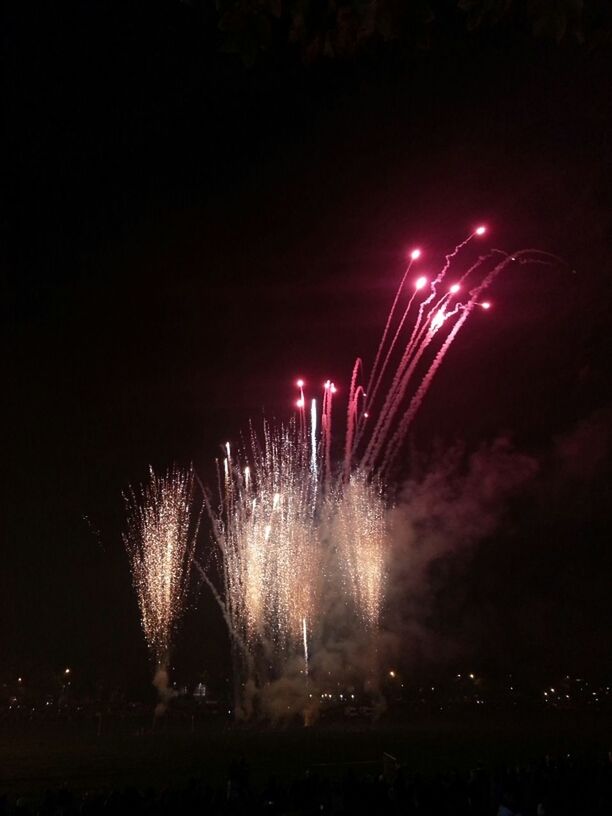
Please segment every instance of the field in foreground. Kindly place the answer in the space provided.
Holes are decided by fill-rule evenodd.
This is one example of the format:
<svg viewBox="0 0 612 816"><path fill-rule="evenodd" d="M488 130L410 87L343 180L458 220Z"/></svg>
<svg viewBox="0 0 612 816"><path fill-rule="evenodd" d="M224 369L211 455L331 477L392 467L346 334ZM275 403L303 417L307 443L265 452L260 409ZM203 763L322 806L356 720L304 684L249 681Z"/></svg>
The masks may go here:
<svg viewBox="0 0 612 816"><path fill-rule="evenodd" d="M426 773L456 769L467 770L480 762L488 766L504 762L521 762L546 755L612 749L612 717L596 712L551 712L532 717L481 713L454 719L431 716L404 722L318 724L310 728L265 729L258 727L237 727L224 722L177 723L169 720L153 734L132 721L118 720L105 723L99 736L96 721L22 722L0 722L0 791L14 795L30 794L67 785L74 789L100 790L128 786L162 786L197 777L219 785L226 776L230 761L245 756L254 779L262 781L272 775L283 778L302 773L307 768L316 768L331 774L351 766L381 768L383 753L389 753L412 769Z"/></svg>

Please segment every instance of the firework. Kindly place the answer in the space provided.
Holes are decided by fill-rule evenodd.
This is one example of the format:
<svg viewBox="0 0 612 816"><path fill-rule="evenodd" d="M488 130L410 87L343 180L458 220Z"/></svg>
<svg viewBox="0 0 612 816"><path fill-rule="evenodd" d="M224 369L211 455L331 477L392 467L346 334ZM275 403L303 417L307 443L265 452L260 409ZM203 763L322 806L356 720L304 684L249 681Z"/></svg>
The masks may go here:
<svg viewBox="0 0 612 816"><path fill-rule="evenodd" d="M172 470L163 476L157 476L151 468L149 482L136 493L132 490L126 498L128 514L127 530L123 537L130 562L133 581L140 609L142 625L147 644L158 666L163 667L167 664L174 628L182 610L193 551L194 535L191 522L191 503L193 491L193 471Z"/></svg>
<svg viewBox="0 0 612 816"><path fill-rule="evenodd" d="M265 423L262 443L251 433L249 442L234 459L228 444L223 461L221 508L215 519L215 536L221 553L226 611L234 634L252 649L259 643L282 653L304 637L305 622L311 618L316 604L316 579L321 553L319 530L316 519L318 478L312 467L305 430L293 421L288 426L277 428Z"/></svg>
<svg viewBox="0 0 612 816"><path fill-rule="evenodd" d="M378 625L383 595L385 567L388 546L386 514L386 507L382 487L378 479L370 479L363 473L358 471L351 474L336 502L331 521L331 535L337 549L341 570L358 615L367 627L374 631Z"/></svg>
<svg viewBox="0 0 612 816"><path fill-rule="evenodd" d="M413 276L412 267L421 257L421 250L413 250L391 306L368 380L362 383L364 366L358 357L349 383L342 463L334 465L332 417L337 386L330 380L322 384L322 400L308 399L305 379L297 379L296 415L286 424L264 422L261 434L252 428L235 453L228 442L217 465L219 498L214 502L204 490L218 555L216 571L193 562L220 605L231 636L237 710L242 687L273 682L302 653L302 674L308 679L315 666L317 648L330 609L344 608L351 624L372 639L379 626L384 599L389 547L387 514L390 491L388 479L410 427L439 368L459 332L477 307L488 310L492 302L481 299L484 292L510 263L549 263L549 256L531 249L507 255L496 250L462 266L463 249L487 232L482 225L475 229L446 256L439 273ZM159 662L169 649L173 626L180 613L191 555L189 534L192 475L174 471L162 480L152 475L141 501L131 500L129 532L126 539L147 642ZM223 581L221 591L214 585L217 572ZM242 671L248 674L248 684L238 682Z"/></svg>

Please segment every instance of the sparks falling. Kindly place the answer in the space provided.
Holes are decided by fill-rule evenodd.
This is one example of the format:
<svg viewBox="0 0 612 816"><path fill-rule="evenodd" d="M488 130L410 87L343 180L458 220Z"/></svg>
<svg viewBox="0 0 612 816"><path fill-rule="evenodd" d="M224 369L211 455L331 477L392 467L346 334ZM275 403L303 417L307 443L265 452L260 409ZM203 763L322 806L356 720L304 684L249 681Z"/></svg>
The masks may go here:
<svg viewBox="0 0 612 816"><path fill-rule="evenodd" d="M313 618L317 601L316 581L321 555L320 531L317 518L318 469L313 468L305 429L292 420L288 426L275 428L265 423L262 442L251 432L249 445L234 457L228 446L223 462L222 506L215 520L214 529L223 567L225 606L233 634L252 648L263 643L274 652L284 652L297 642L303 640L305 623Z"/></svg>
<svg viewBox="0 0 612 816"><path fill-rule="evenodd" d="M194 535L192 528L191 502L193 491L193 472L174 469L159 477L150 469L149 482L137 493L132 490L126 498L127 512L127 530L123 538L130 562L134 587L136 591L145 639L158 667L164 668L167 664L174 629L182 611L193 551Z"/></svg>
<svg viewBox="0 0 612 816"><path fill-rule="evenodd" d="M342 487L342 494L338 497L332 519L332 538L338 550L341 570L345 578L348 592L357 613L366 627L373 631L377 628L381 612L388 545L385 497L380 483L377 479L371 480L362 472L356 470Z"/></svg>

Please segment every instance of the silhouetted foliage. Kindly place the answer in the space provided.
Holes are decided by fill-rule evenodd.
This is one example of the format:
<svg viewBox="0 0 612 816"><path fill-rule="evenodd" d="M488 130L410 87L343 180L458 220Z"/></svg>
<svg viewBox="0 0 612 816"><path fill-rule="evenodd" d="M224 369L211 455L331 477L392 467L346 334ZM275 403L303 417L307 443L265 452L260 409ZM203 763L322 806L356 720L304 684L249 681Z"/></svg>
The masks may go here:
<svg viewBox="0 0 612 816"><path fill-rule="evenodd" d="M409 53L426 48L450 37L459 41L474 35L505 29L526 37L552 40L557 43L570 42L593 47L612 42L612 4L607 0L217 0L214 14L220 51L238 55L248 67L263 59L294 58L305 64L312 64L322 60L349 59L393 46ZM183 0L196 7L210 0ZM205 16L210 20L210 8Z"/></svg>
<svg viewBox="0 0 612 816"><path fill-rule="evenodd" d="M508 24L521 27L534 36L555 40L558 43L569 40L592 46L611 42L612 26L612 7L608 0L458 0L458 7L465 12L468 29L474 29Z"/></svg>

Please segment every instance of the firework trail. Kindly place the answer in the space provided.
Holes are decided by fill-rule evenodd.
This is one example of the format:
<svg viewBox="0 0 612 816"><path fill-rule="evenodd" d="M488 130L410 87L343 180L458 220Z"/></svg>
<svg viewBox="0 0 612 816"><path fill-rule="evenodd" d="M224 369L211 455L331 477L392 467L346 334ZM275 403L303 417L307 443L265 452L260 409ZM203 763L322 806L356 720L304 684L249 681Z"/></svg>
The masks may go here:
<svg viewBox="0 0 612 816"><path fill-rule="evenodd" d="M158 669L162 672L166 670L175 626L182 612L197 528L193 530L191 507L193 492L193 471L175 468L158 477L150 468L149 482L137 492L131 491L125 498L127 509L127 529L123 538L129 558L134 586L137 596L145 639Z"/></svg>
<svg viewBox="0 0 612 816"><path fill-rule="evenodd" d="M349 393L347 412L347 428L346 432L343 476L345 481L349 478L356 424L358 419L359 405L359 397L365 397L365 392L362 386L357 384L357 380L362 364L361 358L357 358L355 362L352 374Z"/></svg>
<svg viewBox="0 0 612 816"><path fill-rule="evenodd" d="M451 297L459 292L461 285L454 283L444 295L438 296L438 288L444 281L453 261L475 236L482 236L486 231L486 227L480 226L459 243L445 258L445 264L429 285L429 292L419 305L417 315L391 384L384 397L383 402L360 465L367 470L373 470L380 456L382 447L400 409L413 375L434 336L448 318L455 315L446 313L446 305ZM407 319L411 307L417 294L426 289L427 283L425 276L421 276L414 282L414 289L384 359L384 363L377 376L374 370L367 388L369 396L366 406L369 414L375 402L381 382ZM387 332L384 331L377 352L377 359L381 358L385 345ZM389 325L398 300L396 295L387 325ZM356 439L356 446L362 440L363 422ZM403 288L407 277L405 273L402 283ZM415 254L416 250L411 253L411 264Z"/></svg>
<svg viewBox="0 0 612 816"><path fill-rule="evenodd" d="M411 270L413 262L420 258L421 252L418 248L411 252L409 262L396 293L393 303L389 312L380 343L378 347L367 388L370 392L371 385L379 371L378 367L386 339L390 329L397 305L403 292L407 277ZM382 365L384 370L385 364Z"/></svg>

